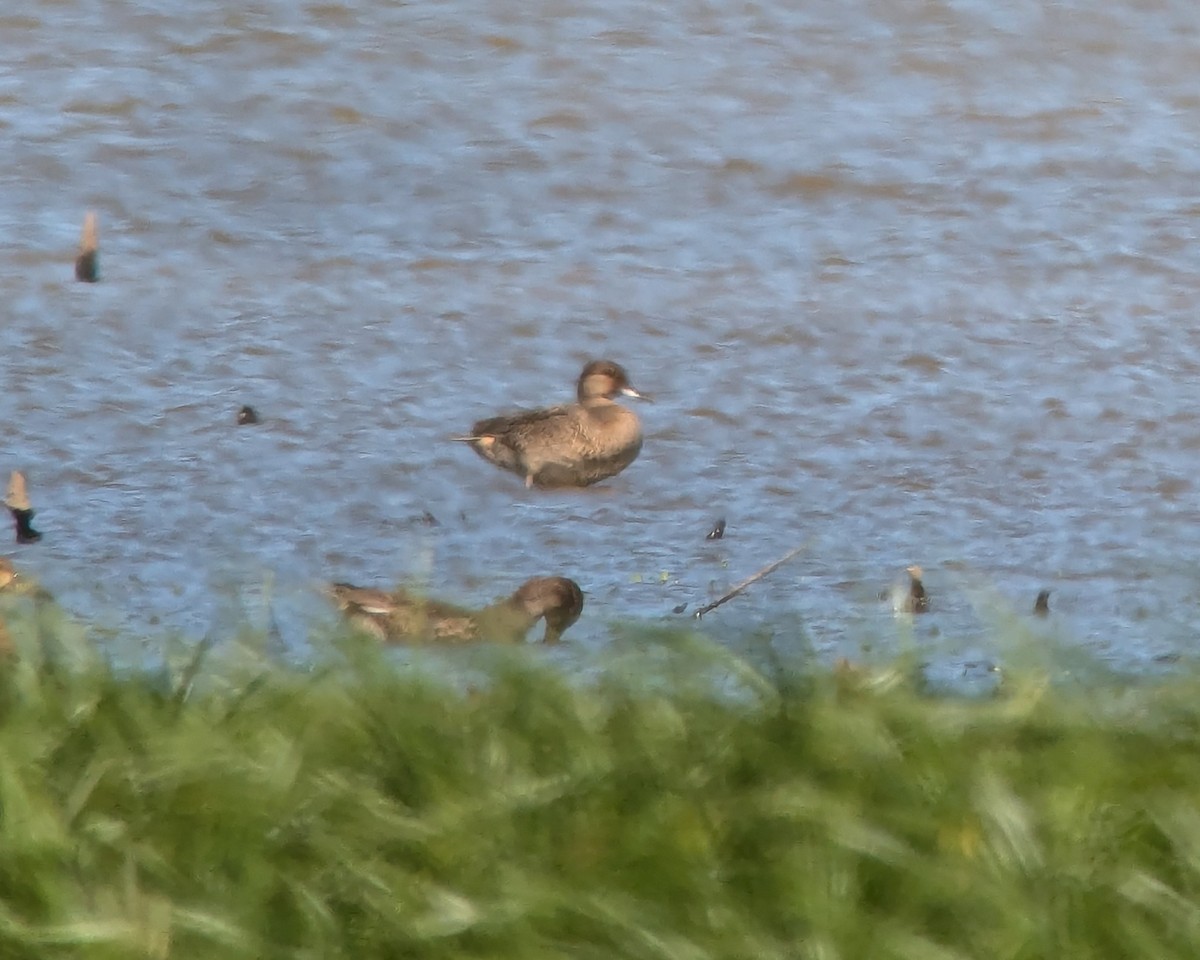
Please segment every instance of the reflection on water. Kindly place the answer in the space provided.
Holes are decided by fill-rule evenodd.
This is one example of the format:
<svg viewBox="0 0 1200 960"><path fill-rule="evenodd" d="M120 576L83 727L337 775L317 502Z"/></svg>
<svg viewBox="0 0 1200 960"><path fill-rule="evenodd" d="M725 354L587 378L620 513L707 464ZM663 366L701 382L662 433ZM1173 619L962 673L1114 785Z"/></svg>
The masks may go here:
<svg viewBox="0 0 1200 960"><path fill-rule="evenodd" d="M540 572L575 576L589 595L579 641L603 644L608 621L694 608L801 542L802 555L702 622L723 638L762 633L838 655L904 642L878 591L911 562L922 564L935 605L912 639L949 658L978 659L1002 599L1024 615L1040 586L1054 587L1056 629L1123 665L1192 649L1200 591L1194 478L1198 468L1195 187L1200 159L1194 13L1191 4L919 5L631 3L398 5L367 0L302 5L266 0L223 12L167 0L129 7L16 0L0 17L11 65L0 85L0 126L6 145L0 414L8 426L2 470L25 469L46 539L19 556L75 610L104 620L218 632L241 595L253 616L269 601L291 639L322 606L311 586L326 577L376 583L418 577L463 600L487 601ZM659 403L642 411L648 437L640 460L618 477L585 492L531 493L446 439L493 411L567 400L582 361L617 358ZM102 282L75 284L71 267L84 209L100 214ZM264 423L239 430L236 411L249 402ZM718 515L729 523L723 540L705 540Z"/></svg>

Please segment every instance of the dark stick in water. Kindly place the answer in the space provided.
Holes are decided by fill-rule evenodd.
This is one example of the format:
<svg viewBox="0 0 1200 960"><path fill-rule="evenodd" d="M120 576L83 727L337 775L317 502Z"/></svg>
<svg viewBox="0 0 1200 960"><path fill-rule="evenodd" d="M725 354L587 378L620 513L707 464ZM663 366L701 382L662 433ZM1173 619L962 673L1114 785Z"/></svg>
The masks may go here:
<svg viewBox="0 0 1200 960"><path fill-rule="evenodd" d="M810 541L806 541L779 559L766 566L738 584L716 600L697 610L693 616L698 620L705 615L739 594L752 584L762 579L804 550Z"/></svg>

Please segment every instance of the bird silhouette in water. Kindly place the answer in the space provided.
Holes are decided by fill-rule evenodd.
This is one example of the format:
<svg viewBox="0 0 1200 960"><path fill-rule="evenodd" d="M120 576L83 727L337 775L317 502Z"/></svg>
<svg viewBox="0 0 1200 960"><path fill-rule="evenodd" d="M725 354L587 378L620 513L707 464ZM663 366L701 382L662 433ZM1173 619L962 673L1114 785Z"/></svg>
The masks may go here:
<svg viewBox="0 0 1200 960"><path fill-rule="evenodd" d="M1043 589L1037 595L1033 609L1034 616L1045 617L1050 614L1049 599L1052 590Z"/></svg>
<svg viewBox="0 0 1200 960"><path fill-rule="evenodd" d="M523 641L530 628L541 618L545 621L544 643L552 644L560 640L563 632L579 619L584 605L583 593L575 581L564 577L539 577L528 580L510 596L479 610L475 610L398 590L393 592L338 583L329 586L328 593L348 621L364 631L387 643L466 643L483 640L517 643Z"/></svg>
<svg viewBox="0 0 1200 960"><path fill-rule="evenodd" d="M496 466L521 476L527 488L586 487L620 473L638 457L643 441L640 420L634 412L615 402L619 396L648 399L632 387L625 369L611 360L589 361L578 378L576 403L488 418L474 423L470 435L452 439L468 443L479 456Z"/></svg>
<svg viewBox="0 0 1200 960"><path fill-rule="evenodd" d="M98 238L97 219L94 212L90 211L85 216L81 238L80 251L75 261L75 275L77 280L82 282L95 283L99 280L98 267Z"/></svg>
<svg viewBox="0 0 1200 960"><path fill-rule="evenodd" d="M919 565L911 565L906 569L909 579L908 585L897 584L881 595L881 599L890 599L894 613L914 614L925 613L929 611L929 598L922 580L923 572Z"/></svg>
<svg viewBox="0 0 1200 960"><path fill-rule="evenodd" d="M13 518L16 532L16 543L21 544L36 543L43 535L32 527L31 521L36 513L31 507L27 492L27 487L24 475L18 471L12 471L7 493L4 502Z"/></svg>
<svg viewBox="0 0 1200 960"><path fill-rule="evenodd" d="M237 416L237 425L256 425L260 423L260 419L254 408L249 405L243 405L240 409Z"/></svg>

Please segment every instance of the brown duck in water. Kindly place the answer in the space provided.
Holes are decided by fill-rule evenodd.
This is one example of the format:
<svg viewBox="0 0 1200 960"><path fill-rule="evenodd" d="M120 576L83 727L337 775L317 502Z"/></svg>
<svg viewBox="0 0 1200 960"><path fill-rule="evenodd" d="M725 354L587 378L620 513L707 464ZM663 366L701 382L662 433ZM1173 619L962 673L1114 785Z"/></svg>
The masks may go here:
<svg viewBox="0 0 1200 960"><path fill-rule="evenodd" d="M631 386L625 370L616 362L601 360L589 362L579 375L576 403L489 418L475 423L469 436L454 438L469 443L479 455L495 465L523 477L526 487L585 487L620 473L636 459L642 446L642 427L636 414L614 401L619 396L647 399Z"/></svg>
<svg viewBox="0 0 1200 960"><path fill-rule="evenodd" d="M584 603L583 593L575 581L562 577L541 577L528 580L510 597L476 611L398 590L392 593L373 588L363 588L341 583L332 584L328 592L347 619L361 629L388 643L417 643L422 642L459 643L487 640L515 643L523 641L530 628L540 619L545 619L544 643L556 643L581 614Z"/></svg>
<svg viewBox="0 0 1200 960"><path fill-rule="evenodd" d="M896 585L889 591L884 591L883 598L891 600L893 612L897 614L908 614L927 613L930 608L929 599L922 580L923 572L919 565L911 565L906 570L910 580L907 585Z"/></svg>

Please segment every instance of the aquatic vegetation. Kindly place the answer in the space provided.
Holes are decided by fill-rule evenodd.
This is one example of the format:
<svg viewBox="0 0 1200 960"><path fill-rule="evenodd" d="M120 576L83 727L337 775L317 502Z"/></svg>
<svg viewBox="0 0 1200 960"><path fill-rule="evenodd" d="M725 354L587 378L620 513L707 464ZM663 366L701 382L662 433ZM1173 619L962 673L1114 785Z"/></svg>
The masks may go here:
<svg viewBox="0 0 1200 960"><path fill-rule="evenodd" d="M313 638L332 652L322 663L287 664L233 645L166 660L160 671L117 670L51 605L23 601L2 607L18 655L0 674L0 955L7 957L654 957L1194 957L1200 944L1193 905L1200 878L1199 678L1057 687L1038 676L1007 676L995 696L973 700L923 695L907 663L755 666L687 633L633 633L584 669L562 669L539 648L485 648L396 658L360 637Z"/></svg>

